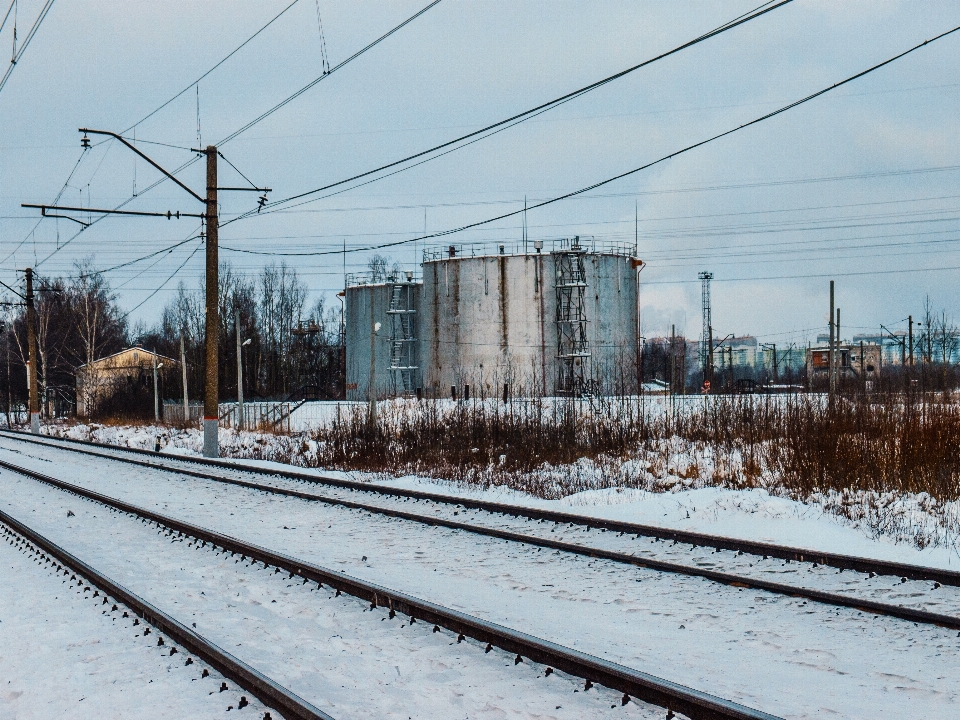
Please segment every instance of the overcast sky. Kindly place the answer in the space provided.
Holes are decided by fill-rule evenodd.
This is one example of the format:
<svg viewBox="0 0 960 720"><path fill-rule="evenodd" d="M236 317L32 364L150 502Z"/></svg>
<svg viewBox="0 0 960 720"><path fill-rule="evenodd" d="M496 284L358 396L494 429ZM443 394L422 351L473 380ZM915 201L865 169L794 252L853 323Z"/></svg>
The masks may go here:
<svg viewBox="0 0 960 720"><path fill-rule="evenodd" d="M580 197L527 213L530 239L579 235L630 246L640 238L642 328L648 336L676 327L694 339L700 334L700 270L712 270L715 333L757 334L762 341L803 342L826 326L829 277L834 277L847 336L920 315L925 297L960 321L960 77L959 32L799 108ZM622 173L804 97L960 24L960 5L954 2L797 0L787 6L471 146L389 178L282 212L251 217L222 228L223 246L258 251L299 252L358 247L413 238L514 210ZM486 125L657 55L761 4L751 2L580 2L444 0L409 25L220 149L230 162L278 199L334 182ZM200 227L194 220L107 218L77 235L80 225L19 208L22 202L51 203L83 154L60 204L113 208L157 180L158 174L115 141L81 152L79 126L123 131L197 79L292 1L185 2L58 0L0 94L0 280L19 283L16 271L32 264L44 276L67 274L84 257L104 269L192 237ZM426 5L427 1L299 0L275 23L199 84L135 129L139 147L169 169L188 161L198 141L208 145L219 141L323 73L319 10L330 65L335 65ZM193 239L169 253L106 273L125 307L134 321L155 322L180 280L196 288L203 274L203 248ZM340 290L346 272L364 269L369 253L289 258L315 296ZM195 200L168 181L124 206L130 210L201 212ZM516 217L443 239L449 242L520 241L522 218ZM223 251L220 258L247 272L283 258ZM224 219L255 207L255 193L232 193L221 198ZM44 0L19 0L18 35L22 41ZM392 248L391 259L413 267L422 242ZM182 180L203 194L203 162L182 171ZM221 185L244 185L244 180L221 162ZM12 21L0 33L4 53L12 47Z"/></svg>

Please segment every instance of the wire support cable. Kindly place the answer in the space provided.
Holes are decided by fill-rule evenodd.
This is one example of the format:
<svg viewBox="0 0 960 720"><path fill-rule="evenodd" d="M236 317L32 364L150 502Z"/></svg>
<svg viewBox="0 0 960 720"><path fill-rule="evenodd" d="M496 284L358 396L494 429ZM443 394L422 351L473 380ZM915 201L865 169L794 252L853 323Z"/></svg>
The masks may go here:
<svg viewBox="0 0 960 720"><path fill-rule="evenodd" d="M543 207L578 196L635 174L780 115L876 71L934 42L960 31L959 25L849 77L745 123L682 148L648 163L581 188L520 209L457 227L408 239L351 250L347 252L369 251L402 245L450 235L519 215L531 210ZM288 253L272 251L259 251L221 246L222 249L249 254L287 256L314 256L344 253L344 249L294 253Z"/></svg>
<svg viewBox="0 0 960 720"><path fill-rule="evenodd" d="M123 314L122 318L125 318L141 307L163 289L172 278L180 272L183 268L192 258L203 245L201 241L193 250L181 264L155 289L144 299L130 310Z"/></svg>
<svg viewBox="0 0 960 720"><path fill-rule="evenodd" d="M2 79L0 79L0 90L1 92L12 73L17 64L29 45L53 4L55 0L47 0L20 47L14 54L8 67Z"/></svg>
<svg viewBox="0 0 960 720"><path fill-rule="evenodd" d="M624 70L537 106L451 140L366 172L267 204L265 208L275 207L319 193L403 165L446 149L446 152L375 179L380 180L467 146L515 125L530 119L652 64L789 4L793 0L782 0L775 4L768 2L685 43ZM369 181L353 187L360 187L373 181ZM236 219L251 215L252 211Z"/></svg>
<svg viewBox="0 0 960 720"><path fill-rule="evenodd" d="M118 134L123 135L132 130L162 110L197 85L262 33L300 1L294 0L253 34L198 78L155 109Z"/></svg>
<svg viewBox="0 0 960 720"><path fill-rule="evenodd" d="M415 14L326 72L268 111L219 142L216 146L220 147L241 134L301 95L310 89L322 80L362 55L438 4L442 0L435 0ZM137 196L132 196L119 205L114 209L118 210L166 181L168 177L162 177L139 192ZM87 228L82 228L64 243L41 260L36 263L38 266L50 259L79 236ZM195 156L172 171L170 175L177 175L198 161L198 156ZM101 221L106 215L93 219L91 226Z"/></svg>

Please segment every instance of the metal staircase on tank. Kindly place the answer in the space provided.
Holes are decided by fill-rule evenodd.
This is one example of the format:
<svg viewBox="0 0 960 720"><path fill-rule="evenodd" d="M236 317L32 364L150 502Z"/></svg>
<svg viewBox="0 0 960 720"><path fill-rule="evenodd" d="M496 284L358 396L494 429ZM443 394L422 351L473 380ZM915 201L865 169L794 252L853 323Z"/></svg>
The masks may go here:
<svg viewBox="0 0 960 720"><path fill-rule="evenodd" d="M585 301L587 283L584 262L585 248L580 247L579 235L554 252L556 273L556 317L558 344L558 370L556 391L559 395L578 396L589 392L590 380L589 364L591 353L586 331L587 324Z"/></svg>
<svg viewBox="0 0 960 720"><path fill-rule="evenodd" d="M388 280L390 303L387 313L391 323L391 339L390 368L394 376L395 392L400 395L409 395L415 393L415 374L418 368L415 356L416 339L415 334L415 319L414 290L413 273L407 272L405 281L399 281L395 277Z"/></svg>

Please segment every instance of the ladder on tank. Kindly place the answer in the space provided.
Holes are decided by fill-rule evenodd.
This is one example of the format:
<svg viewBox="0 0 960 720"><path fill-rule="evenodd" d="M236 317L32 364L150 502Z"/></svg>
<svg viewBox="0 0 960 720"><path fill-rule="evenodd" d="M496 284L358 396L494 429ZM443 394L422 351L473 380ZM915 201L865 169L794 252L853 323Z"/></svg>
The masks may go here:
<svg viewBox="0 0 960 720"><path fill-rule="evenodd" d="M412 281L412 273L407 273L406 282L393 280L389 282L390 304L387 312L391 322L391 336L390 369L394 376L395 391L403 396L414 393L415 374L418 368L415 357L415 316L416 312L413 293L415 285Z"/></svg>
<svg viewBox="0 0 960 720"><path fill-rule="evenodd" d="M556 318L558 345L557 353L558 367L556 389L557 395L579 396L589 391L589 364L591 353L586 331L587 323L585 306L586 274L584 263L585 248L580 246L578 235L568 246L554 252L556 273Z"/></svg>

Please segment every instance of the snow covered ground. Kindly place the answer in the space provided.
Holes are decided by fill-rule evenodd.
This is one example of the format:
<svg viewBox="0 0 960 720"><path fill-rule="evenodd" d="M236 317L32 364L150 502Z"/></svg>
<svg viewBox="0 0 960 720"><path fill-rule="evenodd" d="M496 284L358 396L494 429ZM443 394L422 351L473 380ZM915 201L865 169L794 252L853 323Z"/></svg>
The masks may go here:
<svg viewBox="0 0 960 720"><path fill-rule="evenodd" d="M695 487L689 480L673 475L668 490L654 492L630 488L608 488L580 492L555 500L545 500L507 488L481 488L415 476L395 478L366 473L347 473L309 468L315 455L316 443L302 435L289 436L221 430L221 455L266 468L288 468L290 463L300 466L297 470L421 490L566 511L591 516L628 521L821 550L938 567L960 568L960 503L946 503L932 510L929 497L915 496L851 498L829 493L800 502L761 488L740 490L718 487ZM49 435L153 450L159 437L164 453L200 457L203 439L199 430L177 430L164 426L101 426L80 424L43 426ZM918 537L937 538L918 547ZM590 461L581 461L590 472Z"/></svg>
<svg viewBox="0 0 960 720"><path fill-rule="evenodd" d="M135 520L27 480L16 487L17 502L7 503L11 513L79 553L82 557L180 619L339 720L354 718L578 718L602 715L613 718L660 718L663 710L634 702L622 708L619 693L601 688L581 693L582 681L557 673L545 677L545 668L527 662L516 667L513 655L497 651L484 654L483 645L472 641L456 642L456 637L447 632L433 633L427 624L408 625L405 618L388 619L386 610L370 611L366 602L309 587L210 550L193 550L184 542L173 542ZM212 717L210 713L171 708L170 717ZM9 663L18 674L28 674L30 670L11 656ZM60 663L43 671L48 677ZM31 641L27 636L18 638L21 645ZM0 484L12 481L5 472ZM14 488L5 484L3 497ZM33 602L49 599L40 594ZM162 696L153 701L163 706Z"/></svg>
<svg viewBox="0 0 960 720"><path fill-rule="evenodd" d="M122 618L125 607L111 613L76 583L53 572L50 565L37 562L37 554L13 547L7 534L0 537L0 664L0 720L36 720L52 718L106 719L153 718L233 718L242 696L250 703L239 717L262 718L265 710L257 699L228 682L228 691L218 692L224 678L199 660L185 666L186 652L169 656L170 644L158 649L154 633L148 638L141 634L145 625L133 626L133 616ZM203 679L204 669L211 673Z"/></svg>
<svg viewBox="0 0 960 720"><path fill-rule="evenodd" d="M143 469L3 440L9 459L130 502L376 582L786 717L951 717L960 714L955 678L960 676L960 642L955 632L716 584L683 576L673 576L319 504L272 496L163 472ZM200 577L185 562L161 557L145 566L125 549L145 547L144 526L125 518L110 518L103 508L4 471L0 476L0 496L8 510L79 551L146 595L167 592L172 606L183 605L209 583L241 592L238 600L225 600L209 618L215 625L237 606L251 620L221 620L229 628L253 628L261 617L245 604L244 587L222 576ZM659 515L661 524L686 523L686 509L652 504L650 497L632 497L628 503L611 504L609 495L591 499L590 511ZM701 531L760 514L737 506L703 513L698 497L689 507ZM859 532L824 519L797 517L796 532L831 546L843 541L842 534L816 539L817 522L853 537ZM300 627L294 623L282 638L257 643L294 653ZM462 668L441 681L486 672L476 667L476 654L466 654ZM766 540L779 524L764 516L747 531ZM270 674L270 653L244 658ZM451 717L436 706L422 706L422 717ZM919 551L883 544L880 554ZM307 633L318 609L300 615ZM299 693L298 679L292 677L287 685ZM171 552L184 546L161 542ZM323 637L309 635L311 647ZM308 692L307 699L329 708ZM852 553L852 547L828 547ZM332 693L321 684L309 687ZM77 515L66 521L67 508ZM494 708L504 712L505 700Z"/></svg>

